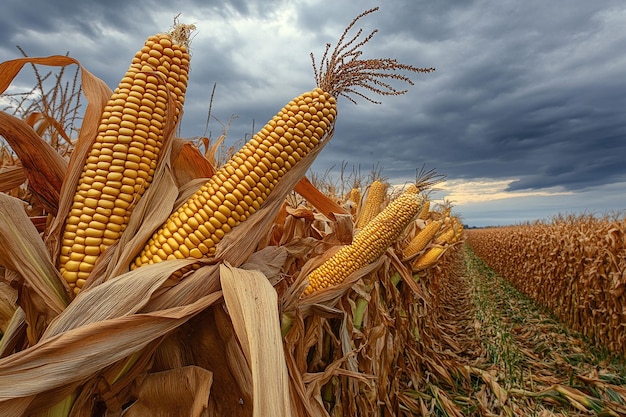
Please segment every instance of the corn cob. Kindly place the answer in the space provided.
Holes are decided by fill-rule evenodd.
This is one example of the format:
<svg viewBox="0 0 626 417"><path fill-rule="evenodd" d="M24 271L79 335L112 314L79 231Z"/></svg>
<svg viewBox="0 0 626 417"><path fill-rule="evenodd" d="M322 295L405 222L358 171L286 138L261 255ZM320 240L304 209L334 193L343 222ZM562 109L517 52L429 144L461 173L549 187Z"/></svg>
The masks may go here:
<svg viewBox="0 0 626 417"><path fill-rule="evenodd" d="M429 268L433 266L438 262L439 258L444 251L444 248L440 246L432 246L423 254L418 257L412 264L412 268L414 272L420 271Z"/></svg>
<svg viewBox="0 0 626 417"><path fill-rule="evenodd" d="M406 188L405 192L414 193L419 193L419 189L416 184L411 184Z"/></svg>
<svg viewBox="0 0 626 417"><path fill-rule="evenodd" d="M104 108L96 139L87 157L65 225L59 262L61 274L75 293L80 291L100 254L117 241L125 229L131 213L138 200L150 184L163 142L164 128L168 119L172 118L176 124L183 107L190 58L186 46L181 44L169 34L158 34L148 38L141 50L136 53L129 68ZM168 108L168 97L174 97L175 108Z"/></svg>
<svg viewBox="0 0 626 417"><path fill-rule="evenodd" d="M358 204L360 201L360 192L359 188L355 187L353 187L350 191L348 198L348 200L356 204Z"/></svg>
<svg viewBox="0 0 626 417"><path fill-rule="evenodd" d="M405 260L410 260L421 252L428 244L432 240L439 230L441 226L441 221L436 220L430 222L420 231L416 235L404 249L403 254Z"/></svg>
<svg viewBox="0 0 626 417"><path fill-rule="evenodd" d="M358 216L356 227L358 229L362 228L371 220L380 213L382 203L384 202L386 187L380 180L375 180L370 185L366 197L365 202Z"/></svg>
<svg viewBox="0 0 626 417"><path fill-rule="evenodd" d="M430 216L430 211L429 213L430 207L430 200L426 200L418 216L418 219L423 220L427 220Z"/></svg>
<svg viewBox="0 0 626 417"><path fill-rule="evenodd" d="M307 295L324 288L332 286L342 282L351 274L378 259L399 237L406 227L417 215L422 205L421 199L417 194L405 192L392 202L373 219L356 235L352 244L344 246L334 255L308 275L309 284L303 293Z"/></svg>
<svg viewBox="0 0 626 417"><path fill-rule="evenodd" d="M463 236L464 230L463 224L461 223L459 223L457 229L456 228L456 233L454 237L454 240L455 242L461 240Z"/></svg>
<svg viewBox="0 0 626 417"><path fill-rule="evenodd" d="M348 194L345 202L343 205L344 208L348 209L353 216L356 215L357 208L360 201L360 191L358 187L353 187Z"/></svg>
<svg viewBox="0 0 626 417"><path fill-rule="evenodd" d="M454 228L452 226L448 226L437 238L436 241L441 244L450 243L455 234Z"/></svg>
<svg viewBox="0 0 626 417"><path fill-rule="evenodd" d="M399 63L394 59L359 59L361 52L357 50L372 38L375 31L359 43L350 46L359 36L361 31L351 40L346 41L346 34L359 19L377 10L373 8L357 16L346 30L333 50L327 45L318 69L311 54L317 88L293 100L284 108L199 190L158 229L131 266L132 269L147 264L174 258L199 258L213 255L223 236L258 210L283 175L322 140L332 136L336 114L336 97L343 96L356 103L351 95L356 95L369 101L376 102L353 88L360 87L380 95L402 95L406 90L398 90L381 80L390 78L412 84L408 76L390 72L399 70L423 73L432 72L434 68L419 68Z"/></svg>
<svg viewBox="0 0 626 417"><path fill-rule="evenodd" d="M336 98L317 88L292 100L239 150L226 164L185 203L181 206L151 238L133 264L131 269L169 259L198 258L214 255L217 245L226 233L257 211L286 172L309 153L322 139L332 131L336 113Z"/></svg>
<svg viewBox="0 0 626 417"><path fill-rule="evenodd" d="M440 244L447 244L454 243L456 234L456 228L455 223L451 219L441 232L436 238L435 241Z"/></svg>

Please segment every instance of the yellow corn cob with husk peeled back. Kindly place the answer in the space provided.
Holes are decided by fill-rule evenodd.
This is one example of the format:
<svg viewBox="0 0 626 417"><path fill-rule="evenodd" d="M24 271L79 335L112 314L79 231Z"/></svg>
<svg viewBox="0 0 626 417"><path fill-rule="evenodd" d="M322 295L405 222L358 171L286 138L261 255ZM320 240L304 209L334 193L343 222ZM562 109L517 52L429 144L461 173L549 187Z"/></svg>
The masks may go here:
<svg viewBox="0 0 626 417"><path fill-rule="evenodd" d="M421 255L412 263L412 268L414 272L420 271L435 266L444 251L444 247L440 246L433 246L428 249Z"/></svg>
<svg viewBox="0 0 626 417"><path fill-rule="evenodd" d="M354 102L350 95L355 94L370 101L370 98L353 88L360 87L381 95L397 95L405 93L380 80L388 78L413 84L408 77L391 72L397 70L417 72L432 72L433 68L419 68L399 63L393 59L360 59L361 54L358 48L370 40L374 32L360 42L349 47L359 35L350 40L346 36L348 30L362 17L379 9L373 8L359 15L346 30L333 51L328 44L318 69L312 56L317 88L298 97L290 102L238 152L202 187L158 229L131 266L132 269L148 264L175 258L199 258L212 255L223 236L259 209L279 181L291 167L304 157L321 141L331 138L337 111L335 98L343 96Z"/></svg>
<svg viewBox="0 0 626 417"><path fill-rule="evenodd" d="M353 187L348 194L345 201L343 205L344 208L348 209L353 216L355 215L360 199L360 189L356 187Z"/></svg>
<svg viewBox="0 0 626 417"><path fill-rule="evenodd" d="M428 220L428 219L430 216L430 200L426 200L418 216L418 219L423 220Z"/></svg>
<svg viewBox="0 0 626 417"><path fill-rule="evenodd" d="M455 242L460 240L463 238L464 228L463 224L459 222L457 225L458 226L456 230L455 235L453 239Z"/></svg>
<svg viewBox="0 0 626 417"><path fill-rule="evenodd" d="M436 238L436 242L440 244L447 244L454 243L454 238L456 234L456 231L453 223L449 221L449 223Z"/></svg>
<svg viewBox="0 0 626 417"><path fill-rule="evenodd" d="M365 198L365 201L358 215L356 226L357 229L361 229L381 211L381 206L385 198L386 186L381 180L375 180L370 185Z"/></svg>
<svg viewBox="0 0 626 417"><path fill-rule="evenodd" d="M60 272L75 293L79 292L92 270L99 255L118 240L125 229L131 213L138 200L150 184L163 143L166 122L173 119L173 127L182 111L187 84L190 57L186 45L188 39L181 39L170 34L158 34L148 38L141 50L136 53L129 68L104 108L96 139L89 153L79 180L71 208L66 219L59 262ZM175 107L168 107L169 98L174 98Z"/></svg>
<svg viewBox="0 0 626 417"><path fill-rule="evenodd" d="M441 226L442 222L438 220L430 222L421 230L416 234L410 242L403 250L403 256L405 261L411 260L423 250L431 241L435 236L439 230Z"/></svg>
<svg viewBox="0 0 626 417"><path fill-rule="evenodd" d="M303 293L307 295L324 288L339 284L345 280L349 275L375 261L396 241L411 221L416 217L422 205L422 199L415 193L405 192L387 206L376 216L355 236L352 244L344 246L334 255L308 275L309 284Z"/></svg>
<svg viewBox="0 0 626 417"><path fill-rule="evenodd" d="M348 198L348 200L353 202L354 203L358 204L360 200L360 189L356 187L353 187L350 191Z"/></svg>
<svg viewBox="0 0 626 417"><path fill-rule="evenodd" d="M216 246L227 233L257 211L286 172L305 156L332 131L336 114L336 99L318 87L292 100L239 150L222 168L173 214L151 238L131 268L163 261L169 259L200 258L215 254Z"/></svg>
<svg viewBox="0 0 626 417"><path fill-rule="evenodd" d="M406 188L405 192L415 193L419 193L419 189L416 184L411 184Z"/></svg>

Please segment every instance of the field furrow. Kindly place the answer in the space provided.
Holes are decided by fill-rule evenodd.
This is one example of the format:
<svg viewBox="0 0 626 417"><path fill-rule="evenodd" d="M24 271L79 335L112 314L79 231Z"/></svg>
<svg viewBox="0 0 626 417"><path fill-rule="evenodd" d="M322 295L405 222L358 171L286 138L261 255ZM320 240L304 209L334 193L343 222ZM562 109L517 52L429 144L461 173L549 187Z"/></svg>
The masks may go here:
<svg viewBox="0 0 626 417"><path fill-rule="evenodd" d="M464 342L465 352L458 355L471 375L474 383L471 392L456 396L456 402L464 405L463 414L469 416L620 416L626 414L626 372L624 360L592 346L586 342L582 336L567 329L545 310L538 306L492 270L466 246L464 257L464 273L455 277L458 299L448 298L444 309L452 309L449 314L456 317L456 322L467 324L448 327L459 331L457 335L449 334Z"/></svg>

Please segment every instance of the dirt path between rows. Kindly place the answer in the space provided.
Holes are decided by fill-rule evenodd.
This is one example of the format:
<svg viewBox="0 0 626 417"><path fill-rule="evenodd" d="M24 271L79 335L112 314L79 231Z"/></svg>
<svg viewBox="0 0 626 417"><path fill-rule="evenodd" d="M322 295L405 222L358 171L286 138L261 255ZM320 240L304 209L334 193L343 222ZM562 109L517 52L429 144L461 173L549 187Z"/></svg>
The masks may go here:
<svg viewBox="0 0 626 417"><path fill-rule="evenodd" d="M626 364L623 358L617 358L589 345L578 335L568 330L490 269L466 247L461 273L453 276L440 306L446 325L444 331L455 344L455 361L459 364L456 368L465 370L471 379L470 390L467 384L452 390L448 388L446 394L454 403L461 416L626 416ZM434 410L433 415L451 415L447 410Z"/></svg>

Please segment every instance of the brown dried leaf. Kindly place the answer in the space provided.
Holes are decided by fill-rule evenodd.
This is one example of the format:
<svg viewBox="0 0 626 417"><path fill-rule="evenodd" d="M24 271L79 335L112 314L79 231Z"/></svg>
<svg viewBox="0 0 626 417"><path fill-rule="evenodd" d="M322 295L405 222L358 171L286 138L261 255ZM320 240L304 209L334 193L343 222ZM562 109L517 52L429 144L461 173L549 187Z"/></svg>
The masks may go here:
<svg viewBox="0 0 626 417"><path fill-rule="evenodd" d="M43 187L38 192L46 195L52 188L58 193L59 187L61 195L68 193L63 188L69 188L72 196L75 189L88 149L95 138L103 109L112 92L106 84L83 67L76 59L66 56L55 55L47 57L24 57L0 63L0 93L5 91L25 64L30 64L52 66L65 66L75 64L81 68L81 77L82 89L88 102L78 140L69 162L69 173L66 177L64 172L59 176L60 171L68 168L65 161L54 156L42 145L33 145L17 155L22 159L34 158L32 150L37 149L43 149L46 156L45 160L50 166L37 164L35 160L31 166L24 165L33 187ZM63 204L54 192L44 201L55 209L50 211L54 213L60 212L63 221L71 203L71 198L67 198ZM30 130L20 128L20 131L27 132L27 137L33 143L37 143ZM48 185L48 182L60 179L64 184L59 184ZM80 165L80 169L71 167L76 164ZM55 174L47 178L47 174Z"/></svg>
<svg viewBox="0 0 626 417"><path fill-rule="evenodd" d="M145 266L118 276L91 288L84 289L50 325L42 337L45 340L67 331L93 323L134 314L141 310L150 300L153 294L164 285L172 273L178 269L192 264L194 260L174 260L170 262Z"/></svg>
<svg viewBox="0 0 626 417"><path fill-rule="evenodd" d="M153 417L167 417L175 415L194 417L201 417L208 406L209 395L214 375L208 370L195 366L187 366L166 371L148 374L142 382L134 395L138 399L123 413L127 417L137 417L149 415Z"/></svg>
<svg viewBox="0 0 626 417"><path fill-rule="evenodd" d="M18 307L17 304L17 291L13 288L9 286L6 282L0 282L0 332L4 332L7 325L10 320Z"/></svg>
<svg viewBox="0 0 626 417"><path fill-rule="evenodd" d="M10 319L2 329L2 336L0 339L0 358L7 356L13 352L24 338L26 333L26 316L23 310L18 307L14 312Z"/></svg>
<svg viewBox="0 0 626 417"><path fill-rule="evenodd" d="M69 301L62 279L54 266L36 229L25 213L23 203L19 200L0 192L0 264L18 273L22 282L39 295L45 304L42 308L47 310L46 315L54 316L64 310Z"/></svg>
<svg viewBox="0 0 626 417"><path fill-rule="evenodd" d="M24 169L18 165L13 166L0 168L0 191L5 193L10 191L18 187L25 182L27 178Z"/></svg>
<svg viewBox="0 0 626 417"><path fill-rule="evenodd" d="M44 397L47 404L54 404L64 398L68 390L76 387L86 380L95 376L103 369L141 350L154 340L168 333L186 322L192 317L217 301L221 296L214 294L210 294L191 304L150 313L126 315L94 322L46 337L33 347L21 351L0 360L0 379L4 382L0 387L0 415L11 415L9 411L30 402L40 395ZM137 277L129 274L114 281L125 281L129 287ZM113 291L101 295L110 299L121 294ZM91 290L104 289L110 281ZM120 289L120 285L109 285L110 290ZM151 276L145 273L142 279L150 280ZM79 296L74 302L81 302Z"/></svg>
<svg viewBox="0 0 626 417"><path fill-rule="evenodd" d="M45 141L27 124L21 120L4 112L0 112L0 135L4 137L18 156L21 162L25 175L29 181L29 186L38 197L47 211L54 214L56 213L60 196L60 192L67 167L67 162Z"/></svg>
<svg viewBox="0 0 626 417"><path fill-rule="evenodd" d="M259 271L272 283L278 282L281 272L283 272L288 255L288 249L282 246L268 246L252 254L241 267L242 269Z"/></svg>
<svg viewBox="0 0 626 417"><path fill-rule="evenodd" d="M182 139L175 138L172 144L172 166L177 186L180 187L192 180L199 178L209 178L213 176L216 170L214 166L201 153L198 148L191 143Z"/></svg>
<svg viewBox="0 0 626 417"><path fill-rule="evenodd" d="M262 272L245 270L225 265L220 265L220 276L226 304L237 336L252 371L253 387L254 416L292 416L289 392L289 382L282 341L276 292Z"/></svg>
<svg viewBox="0 0 626 417"><path fill-rule="evenodd" d="M331 220L335 220L334 213L343 214L350 214L348 211L339 205L333 200L320 191L304 176L295 186L293 189L315 207L318 211Z"/></svg>

